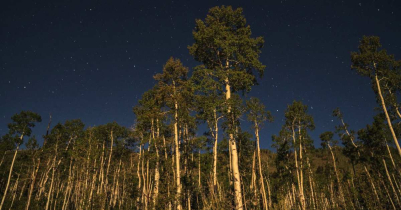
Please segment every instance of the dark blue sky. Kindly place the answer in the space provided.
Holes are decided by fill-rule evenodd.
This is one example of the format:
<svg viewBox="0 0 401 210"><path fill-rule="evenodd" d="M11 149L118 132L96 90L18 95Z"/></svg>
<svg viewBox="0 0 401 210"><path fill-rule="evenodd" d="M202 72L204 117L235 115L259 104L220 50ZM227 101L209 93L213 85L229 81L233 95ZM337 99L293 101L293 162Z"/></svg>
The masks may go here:
<svg viewBox="0 0 401 210"><path fill-rule="evenodd" d="M53 117L53 124L80 117L87 126L103 124L114 121L128 127L134 123L132 108L143 93L154 85L153 75L162 71L162 66L170 56L180 58L185 65L192 68L198 65L188 53L187 46L193 43L192 35L195 19L204 19L209 9L214 6L229 5L243 7L245 16L254 36L264 36L265 44L260 59L267 67L263 78L259 80L260 85L253 88L249 95L259 97L275 117L275 122L264 127L261 134L263 148L271 147L271 134L277 134L283 123L283 114L288 104L294 100L302 100L308 107L315 120L316 130L310 133L319 145L318 135L324 131L333 130L338 123L331 115L333 109L339 107L343 112L346 120L353 129L359 129L371 122L374 114L375 98L368 79L360 76L350 70L350 51L357 51L358 41L364 35L378 35L384 47L399 60L401 55L401 1L323 1L196 1L108 1L104 3L86 0L81 3L69 1L8 1L0 3L0 135L5 134L12 115L23 110L31 110L40 114L44 120L34 128L37 137L45 133L49 112Z"/></svg>

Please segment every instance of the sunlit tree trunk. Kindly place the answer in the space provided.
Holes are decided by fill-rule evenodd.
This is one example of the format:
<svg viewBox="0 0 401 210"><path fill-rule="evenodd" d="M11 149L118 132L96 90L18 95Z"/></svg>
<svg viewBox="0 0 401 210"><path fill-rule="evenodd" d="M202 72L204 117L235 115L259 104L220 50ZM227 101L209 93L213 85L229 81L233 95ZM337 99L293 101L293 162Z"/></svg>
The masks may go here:
<svg viewBox="0 0 401 210"><path fill-rule="evenodd" d="M400 156L401 158L401 149L399 144L395 133L393 128L392 123L387 111L386 105L384 99L382 95L381 89L380 82L378 78L377 73L375 76L375 80L378 94L379 94L380 99L382 107L386 117L389 128L393 138L395 144L397 149ZM376 68L376 64L374 64L375 69Z"/></svg>
<svg viewBox="0 0 401 210"><path fill-rule="evenodd" d="M231 132L229 135L230 152L231 156L232 169L234 186L235 199L236 209L241 210L243 209L242 193L239 166L238 157L237 146L235 141L234 136ZM228 101L231 97L231 88L229 84L228 77L226 80L226 101ZM231 112L231 107L228 107L228 114L232 113Z"/></svg>
<svg viewBox="0 0 401 210"><path fill-rule="evenodd" d="M35 184L37 174L39 169L40 163L40 158L37 165L36 164L36 169L32 171L31 180L30 188L29 189L28 198L26 206L26 210L29 210L29 206L30 206L31 199Z"/></svg>
<svg viewBox="0 0 401 210"><path fill-rule="evenodd" d="M254 195L255 199L256 197L256 174L255 170L256 171L255 167L256 163L256 152L255 150L253 154L252 169L252 174L251 179L250 190L253 191Z"/></svg>
<svg viewBox="0 0 401 210"><path fill-rule="evenodd" d="M300 169L299 167L300 175L300 193L302 209L306 210L306 203L304 193L304 189L303 180L304 182L303 175L303 161L302 150L303 152L302 145L301 127L302 126L299 126L298 130L299 136L299 155ZM299 124L300 125L300 121Z"/></svg>
<svg viewBox="0 0 401 210"><path fill-rule="evenodd" d="M138 188L138 192L140 192L142 181L140 171L141 162L142 154L142 145L139 145L140 152L139 154L137 168L138 185L137 190ZM141 198L141 195L139 194L137 198L137 202L138 204Z"/></svg>
<svg viewBox="0 0 401 210"><path fill-rule="evenodd" d="M213 156L213 180L214 190L217 189L217 156L218 138L218 130L219 132L218 126L218 122L217 118L216 109L214 109L214 139Z"/></svg>
<svg viewBox="0 0 401 210"><path fill-rule="evenodd" d="M7 193L9 186L11 178L14 165L17 154L19 149L19 145L18 145L15 151L12 162L10 168L9 174L6 186L3 196L0 206L0 210L2 209ZM21 143L24 135L23 133L20 137Z"/></svg>
<svg viewBox="0 0 401 210"><path fill-rule="evenodd" d="M104 164L105 148L105 141L103 141L102 150L102 152L100 164L100 171L99 180L100 184L98 188L97 193L98 194L102 192L103 192L104 180Z"/></svg>
<svg viewBox="0 0 401 210"><path fill-rule="evenodd" d="M177 185L176 194L177 210L181 210L182 209L181 200L181 196L182 190L181 181L180 158L178 129L178 103L176 99L175 98L174 105L174 109L175 107L174 114L174 130L175 150L175 154L176 174L176 187ZM174 95L176 95L175 88L175 84L173 81L174 89Z"/></svg>
<svg viewBox="0 0 401 210"><path fill-rule="evenodd" d="M311 209L316 209L315 200L315 196L313 184L312 172L310 168L309 157L306 157L306 162L308 166L308 171L309 171L308 175L309 187L310 193L309 202L311 205ZM305 152L306 154L306 151Z"/></svg>
<svg viewBox="0 0 401 210"><path fill-rule="evenodd" d="M369 181L370 182L376 198L377 202L380 203L380 200L377 192L376 187L368 170L366 166L364 166L364 169L368 177Z"/></svg>
<svg viewBox="0 0 401 210"><path fill-rule="evenodd" d="M15 183L14 184L14 185L11 189L12 194L13 192L12 201L10 207L10 209L12 209L12 205L13 206L16 195L19 182L19 180L20 174L19 174Z"/></svg>
<svg viewBox="0 0 401 210"><path fill-rule="evenodd" d="M294 153L295 167L297 178L298 183L299 199L301 204L301 208L304 210L303 207L304 207L303 204L304 199L301 184L300 170L298 164L297 149L295 147L296 145L295 126L293 122L292 129L292 135L294 147Z"/></svg>
<svg viewBox="0 0 401 210"><path fill-rule="evenodd" d="M70 191L71 180L72 172L72 158L70 161L69 172L68 179L65 192L64 195L64 199L62 208L63 210L66 209L67 203L68 203L67 199Z"/></svg>
<svg viewBox="0 0 401 210"><path fill-rule="evenodd" d="M6 155L8 151L5 151L2 157L2 160L0 162L0 168L4 160L4 158Z"/></svg>
<svg viewBox="0 0 401 210"><path fill-rule="evenodd" d="M262 198L263 198L264 209L268 209L268 203L265 189L263 173L262 172L261 156L260 151L260 146L259 131L258 126L255 121L255 132L257 143L258 162L259 168L259 176L261 187Z"/></svg>
<svg viewBox="0 0 401 210"><path fill-rule="evenodd" d="M198 154L199 157L198 158L198 186L200 190L201 188L201 152L199 149Z"/></svg>
<svg viewBox="0 0 401 210"><path fill-rule="evenodd" d="M105 184L105 192L107 192L108 182L108 177L110 165L111 160L112 156L113 148L114 141L113 130L111 130L110 135L111 140L110 151L109 155L108 162L106 170L106 174L105 179L106 179Z"/></svg>
<svg viewBox="0 0 401 210"><path fill-rule="evenodd" d="M395 197L397 202L400 207L401 207L401 204L396 190L393 183L388 171L386 162L384 158L382 159L383 163L383 164L385 168L386 175L390 183L390 185L394 194L394 198Z"/></svg>
<svg viewBox="0 0 401 210"><path fill-rule="evenodd" d="M332 157L334 170L335 172L338 185L339 192L341 197L341 200L344 206L345 209L346 207L345 198L343 192L339 176L337 169L336 164L334 153L333 154L332 148L329 143L327 144Z"/></svg>
<svg viewBox="0 0 401 210"><path fill-rule="evenodd" d="M155 140L155 137L154 132L153 130L152 134L154 141L155 148L156 152L156 162L154 179L155 179L154 193L153 202L153 208L157 207L156 206L158 196L159 192L159 182L160 178L159 169L159 153L157 144ZM157 129L156 134L157 139L159 139L159 130L158 121L157 119L156 125ZM153 124L153 118L152 121L152 127L154 127Z"/></svg>
<svg viewBox="0 0 401 210"><path fill-rule="evenodd" d="M50 187L48 194L47 201L45 209L48 210L49 208L50 200L53 190L54 176L56 164L57 150L57 142L56 144L56 149L55 153L56 153L54 156L52 167L52 176L51 180Z"/></svg>

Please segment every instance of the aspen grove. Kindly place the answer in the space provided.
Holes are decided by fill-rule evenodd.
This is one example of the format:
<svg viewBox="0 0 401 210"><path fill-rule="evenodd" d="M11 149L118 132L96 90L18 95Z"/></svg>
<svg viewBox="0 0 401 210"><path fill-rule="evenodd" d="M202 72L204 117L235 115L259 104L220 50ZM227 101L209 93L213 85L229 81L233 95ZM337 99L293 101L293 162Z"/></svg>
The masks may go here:
<svg viewBox="0 0 401 210"><path fill-rule="evenodd" d="M335 124L335 132L329 131L320 134L320 139L312 139L309 133L315 129L314 117L308 112L308 106L301 101L294 101L286 107L284 121L276 121L259 98L248 96L260 77L269 73L269 69L259 59L264 43L263 37L254 37L241 9L228 6L212 7L205 18L196 20L193 32L193 43L188 47L189 53L200 65L188 68L176 57L170 57L154 76L155 86L144 93L133 110L135 117L132 127L124 127L115 122L88 128L79 118L62 122L52 122L52 116L41 116L31 111L22 111L11 118L7 132L0 140L0 210L7 209L169 209L240 209L401 209L401 150L399 144L401 133L401 120L399 96L401 89L401 62L383 48L378 37L365 35L355 46L350 56L352 71L369 78L377 100L377 115L372 117L372 123L359 130L351 130L347 123L349 119L338 108L331 113ZM282 124L280 132L270 136L264 136L260 131L269 128L270 123ZM40 139L31 134L37 123L48 123L47 130ZM271 150L262 148L260 142L271 142Z"/></svg>

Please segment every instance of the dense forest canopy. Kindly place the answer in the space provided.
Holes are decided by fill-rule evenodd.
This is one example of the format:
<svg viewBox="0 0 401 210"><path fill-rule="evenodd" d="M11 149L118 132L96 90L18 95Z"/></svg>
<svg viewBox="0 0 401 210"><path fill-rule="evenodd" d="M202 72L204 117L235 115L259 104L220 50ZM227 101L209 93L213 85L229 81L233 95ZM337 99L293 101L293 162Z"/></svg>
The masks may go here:
<svg viewBox="0 0 401 210"><path fill-rule="evenodd" d="M127 128L114 122L103 125L87 127L79 118L57 123L32 111L22 111L13 115L8 125L8 133L0 138L0 192L1 200L0 209L225 209L401 209L401 150L399 144L401 132L400 96L401 84L401 62L383 48L379 36L363 36L350 55L351 70L369 79L377 104L377 115L372 116L372 123L358 130L352 130L347 123L348 118L337 108L330 113L335 123L335 132L327 131L320 134L320 139L313 139L310 134L316 127L314 117L309 113L308 104L295 100L285 108L284 121L275 121L273 116L260 99L248 95L261 77L269 73L268 68L259 60L265 41L263 37L254 37L241 8L222 6L211 8L205 18L196 20L193 32L193 42L188 48L190 55L199 62L198 66L187 67L176 57L170 57L154 76L155 85L144 93L133 110L135 117L132 127ZM39 144L32 131L38 123L48 123L47 132L43 134L44 144ZM262 136L260 130L269 129L270 123L278 123L282 126L280 131L272 136ZM260 142L271 138L273 150L261 149Z"/></svg>

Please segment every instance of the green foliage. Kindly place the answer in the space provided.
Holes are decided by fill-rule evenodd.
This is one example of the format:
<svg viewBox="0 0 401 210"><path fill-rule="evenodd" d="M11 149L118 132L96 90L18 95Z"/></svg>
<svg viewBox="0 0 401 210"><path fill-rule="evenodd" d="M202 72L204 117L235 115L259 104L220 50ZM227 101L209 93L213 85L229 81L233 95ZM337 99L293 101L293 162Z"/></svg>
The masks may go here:
<svg viewBox="0 0 401 210"><path fill-rule="evenodd" d="M214 75L212 70L203 68L205 66L198 66L195 70L190 80L191 85L194 89L196 95L194 97L196 107L197 115L197 119L208 122L209 127L213 127L215 122L221 116L222 108L224 100L222 93L222 89L219 83Z"/></svg>
<svg viewBox="0 0 401 210"><path fill-rule="evenodd" d="M14 114L11 118L13 122L8 124L10 139L11 137L17 146L22 145L23 141L23 137L26 136L30 136L32 132L31 128L34 127L36 122L41 122L41 116L31 111L22 111L18 114Z"/></svg>
<svg viewBox="0 0 401 210"><path fill-rule="evenodd" d="M223 107L223 111L224 121L222 125L222 127L226 132L228 134L233 134L235 137L238 133L238 128L240 125L240 120L241 116L245 113L246 109L246 108L240 96L236 94L233 94L229 100L227 100Z"/></svg>
<svg viewBox="0 0 401 210"><path fill-rule="evenodd" d="M1 137L0 142L0 151L4 152L6 151L15 149L15 142L18 141L16 138L9 134L5 134L5 135Z"/></svg>
<svg viewBox="0 0 401 210"><path fill-rule="evenodd" d="M392 74L400 68L400 62L394 60L394 55L388 55L386 50L382 48L379 37L373 36L363 36L359 46L359 52L352 52L351 55L352 64L351 68L356 70L360 74L364 76L368 76L372 79L376 74L380 77L397 76L397 74Z"/></svg>
<svg viewBox="0 0 401 210"><path fill-rule="evenodd" d="M372 88L377 96L377 101L381 104L378 94L378 88L375 80L377 79L381 89L381 93L387 105L393 109L391 111L394 119L399 108L399 104L397 100L397 93L399 93L401 86L401 61L395 60L394 55L389 55L386 50L382 48L379 37L373 36L363 36L363 37L359 45L359 52L351 52L351 58L352 64L350 69L356 70L361 76L368 76L371 80Z"/></svg>
<svg viewBox="0 0 401 210"><path fill-rule="evenodd" d="M382 157L384 157L387 152L386 145L386 140L391 138L387 125L385 123L385 117L382 113L374 117L374 121L371 125L367 125L365 129L358 130L358 138L362 141L364 148L363 153L365 158L370 160L371 164L373 161L380 162Z"/></svg>
<svg viewBox="0 0 401 210"><path fill-rule="evenodd" d="M30 209L42 209L49 201L50 209L163 209L175 209L179 200L184 209L232 209L234 204L233 177L229 144L236 140L244 203L248 209L261 209L260 180L250 187L253 182L253 159L255 152L255 144L250 133L243 130L241 119L245 113L256 132L262 127L265 121L272 122L273 118L258 98L251 98L244 104L243 98L235 91L249 91L256 82L254 72L262 76L265 66L258 60L264 40L260 37L252 39L250 27L246 22L241 10L223 6L211 8L205 20L197 20L193 35L195 43L188 47L192 56L203 64L195 68L192 77L188 79L188 70L179 59L170 58L163 67L163 72L154 76L157 83L153 88L145 92L134 110L137 121L133 129L128 129L115 122L88 128L78 119L58 123L44 136L45 142L41 149L35 136L30 137L26 145L26 150L16 151L21 153L15 161L15 171L10 172L11 185L4 208L15 209L25 208L28 194L32 193ZM313 141L308 132L315 129L313 117L308 112L307 106L299 101L295 101L286 108L284 123L279 133L272 136L274 153L261 149L261 173L267 186L268 200L271 209L296 209L300 207L300 189L304 193L306 200L306 209L401 209L399 198L400 168L401 157L391 157L396 150L386 142L391 136L383 114L375 115L373 123L356 132L350 129L338 107L332 114L341 122L335 127L343 146L335 147L334 133L329 131L320 134L322 148L314 148ZM362 37L358 51L351 54L352 68L362 75L372 78L373 90L378 94L378 88L373 84L378 79L397 136L401 134L399 106L397 95L401 89L400 62L382 48L378 37ZM0 189L4 188L10 163L16 156L6 151L20 148L25 136L30 136L35 123L42 121L38 114L28 111L24 111L12 117L13 122L8 125L10 132L0 138L0 150L3 155L0 161ZM217 187L213 182L213 156L210 152L210 146L217 141ZM176 174L180 173L182 184L182 194L177 198ZM206 123L209 129L206 135L199 135L197 126ZM156 174L160 174L158 196L156 200ZM220 126L225 131L222 141L218 140ZM181 167L177 171L176 159L178 152ZM329 163L335 156L336 172ZM234 93L229 97L224 95L232 89ZM330 147L333 157L327 152L326 147ZM177 144L173 143L173 136L178 138ZM341 201L343 192L346 205Z"/></svg>
<svg viewBox="0 0 401 210"><path fill-rule="evenodd" d="M338 134L344 147L342 151L343 151L344 156L345 155L350 159L353 164L358 161L360 152L359 151L360 143L356 140L355 135L355 131L347 129L349 128L348 124L344 122L343 116L342 113L339 108L336 108L333 112L333 116L338 118L340 122L340 124L335 127L336 131Z"/></svg>
<svg viewBox="0 0 401 210"><path fill-rule="evenodd" d="M337 143L337 141L333 139L334 133L330 131L327 131L323 133L319 136L322 142L321 145L323 148L327 148L329 144L331 146L338 144Z"/></svg>
<svg viewBox="0 0 401 210"><path fill-rule="evenodd" d="M257 71L262 76L265 66L259 60L259 55L264 42L262 37L255 38L251 38L251 31L250 26L246 24L246 20L242 14L242 8L233 10L231 6L223 7L214 7L210 9L208 14L204 21L200 20L196 20L196 26L193 32L194 44L188 47L190 53L198 61L203 63L207 69L213 70L213 75L218 78L221 83L225 83L229 82L234 91L243 90L249 91L252 85L256 83L256 79L253 75L253 71Z"/></svg>
<svg viewBox="0 0 401 210"><path fill-rule="evenodd" d="M26 148L29 150L34 150L39 148L39 145L35 136L33 136L29 138L26 144Z"/></svg>
<svg viewBox="0 0 401 210"><path fill-rule="evenodd" d="M260 128L263 124L265 121L272 122L273 122L273 116L272 116L270 111L267 111L265 110L265 106L261 103L259 99L257 98L252 97L251 99L246 102L246 104L248 112L247 116L248 120L254 123L254 129L260 129Z"/></svg>
<svg viewBox="0 0 401 210"><path fill-rule="evenodd" d="M285 122L287 126L294 126L295 128L304 129L314 130L315 127L313 118L312 116L307 114L307 105L305 105L301 102L299 101L295 101L290 105L288 105L287 109L285 112L285 117L286 121Z"/></svg>

